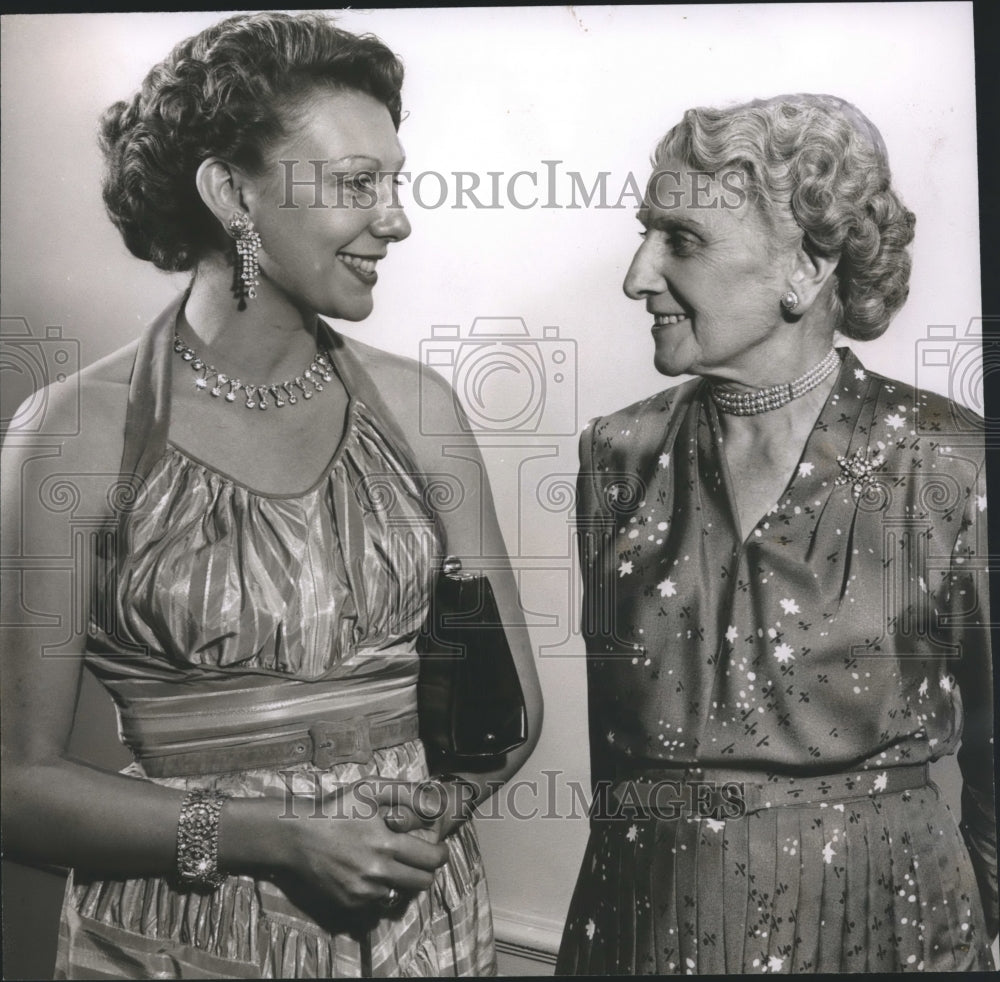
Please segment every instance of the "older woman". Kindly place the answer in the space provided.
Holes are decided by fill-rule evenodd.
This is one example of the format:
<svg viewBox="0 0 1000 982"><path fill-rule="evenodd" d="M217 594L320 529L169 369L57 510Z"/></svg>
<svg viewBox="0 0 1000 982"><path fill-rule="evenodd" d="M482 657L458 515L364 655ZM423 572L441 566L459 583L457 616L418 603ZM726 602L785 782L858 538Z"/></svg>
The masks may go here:
<svg viewBox="0 0 1000 982"><path fill-rule="evenodd" d="M92 520L94 556L79 558L94 582L70 584L46 575L22 598L5 589L5 624L19 624L16 605L61 612L78 631L56 654L43 628L19 630L5 642L5 846L10 856L74 867L64 902L57 971L61 977L293 977L489 974L496 968L488 896L468 806L520 766L538 735L540 697L509 566L490 574L509 632L528 708L530 740L489 773L441 776L430 804L420 798L429 771L416 720L417 635L427 612L435 562L446 553L469 557L505 555L488 493L476 464L447 476L463 485L462 503L437 512L423 476L450 464L415 422L430 415L430 433L461 433L449 387L413 363L345 340L316 315L359 322L371 312L377 265L411 230L392 189L404 161L399 141L401 64L377 38L349 35L320 15L259 14L228 19L179 45L130 100L110 107L102 122L107 210L133 254L167 271L194 271L189 288L131 345L82 373L82 432L61 440L57 460L39 460L32 438L12 430L4 458L6 529L24 528L46 555L60 555L74 535L69 511L46 510L39 490L50 472L82 475L74 514ZM84 661L107 687L118 707L121 735L137 759L122 775L87 767L65 754ZM54 435L73 406L54 385L45 424ZM72 607L75 593L94 596L89 624ZM386 778L389 788L362 791L367 778Z"/></svg>
<svg viewBox="0 0 1000 982"><path fill-rule="evenodd" d="M626 277L625 292L647 307L658 371L699 377L594 422L583 433L578 508L584 576L593 777L596 794L591 837L568 917L558 966L562 974L828 972L988 968L997 912L982 428L947 400L868 372L849 348L834 348L835 331L856 342L880 336L906 298L914 220L891 187L886 150L876 129L856 108L834 97L796 94L721 110L691 109L660 143L640 217L643 240ZM964 780L961 827L927 778L927 763L958 749Z"/></svg>

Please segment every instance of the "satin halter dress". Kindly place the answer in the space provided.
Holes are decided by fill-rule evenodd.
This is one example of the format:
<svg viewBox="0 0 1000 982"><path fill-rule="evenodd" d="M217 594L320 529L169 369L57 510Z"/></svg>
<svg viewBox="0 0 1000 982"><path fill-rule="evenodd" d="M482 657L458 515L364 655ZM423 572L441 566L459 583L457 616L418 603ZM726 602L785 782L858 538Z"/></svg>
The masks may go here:
<svg viewBox="0 0 1000 982"><path fill-rule="evenodd" d="M266 494L251 489L169 442L168 429L172 339L179 302L173 304L148 328L138 350L130 388L117 524L99 540L95 561L98 581L86 656L88 665L110 692L118 711L121 737L137 759L124 773L176 789L214 788L237 797L326 793L369 776L417 781L428 777L424 748L415 735L417 657L414 640L428 608L438 534L404 440L362 366L332 331L327 335L333 363L350 396L344 437L320 479L301 494ZM305 978L496 974L495 952L487 887L474 828L468 822L447 840L450 860L436 873L433 886L362 933L332 902L318 904L271 880L232 875L213 893L184 889L170 876L96 880L78 870L69 879L62 912L56 974L60 978ZM407 737L392 745L333 758L253 767L255 748L284 735L291 740L317 723L339 732L399 732ZM167 777L172 761L203 753L214 763L212 772Z"/></svg>

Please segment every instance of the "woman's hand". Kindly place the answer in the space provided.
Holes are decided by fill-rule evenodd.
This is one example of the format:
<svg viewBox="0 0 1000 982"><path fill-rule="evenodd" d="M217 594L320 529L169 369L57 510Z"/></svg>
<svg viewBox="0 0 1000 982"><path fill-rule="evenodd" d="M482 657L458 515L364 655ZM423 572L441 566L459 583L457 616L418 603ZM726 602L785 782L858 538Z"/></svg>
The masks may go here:
<svg viewBox="0 0 1000 982"><path fill-rule="evenodd" d="M307 893L333 901L339 907L349 911L362 911L385 906L392 889L404 895L414 895L430 888L436 871L448 858L447 846L390 828L386 820L386 808L376 802L367 781L318 799L299 797L286 802L283 816L275 819L275 798L230 799L224 808L220 828L220 866L239 871L263 861L280 884L287 878Z"/></svg>
<svg viewBox="0 0 1000 982"><path fill-rule="evenodd" d="M420 782L380 781L375 798L385 810L385 825L398 832L422 832L429 841L441 842L469 818L475 803L476 791L471 782L430 780Z"/></svg>

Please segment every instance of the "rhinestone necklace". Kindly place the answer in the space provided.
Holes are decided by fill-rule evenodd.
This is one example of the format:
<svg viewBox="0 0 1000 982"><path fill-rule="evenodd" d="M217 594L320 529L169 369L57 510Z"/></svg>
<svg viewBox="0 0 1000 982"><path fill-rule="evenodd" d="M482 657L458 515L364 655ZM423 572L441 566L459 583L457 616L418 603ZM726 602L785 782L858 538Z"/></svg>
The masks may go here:
<svg viewBox="0 0 1000 982"><path fill-rule="evenodd" d="M799 378L789 383L782 383L745 392L724 387L710 386L711 395L718 408L724 413L740 416L751 416L777 409L798 398L819 385L839 365L839 358L836 349L832 348L822 361Z"/></svg>
<svg viewBox="0 0 1000 982"><path fill-rule="evenodd" d="M239 391L245 395L245 408L266 410L271 402L279 409L287 404L295 405L300 397L306 400L311 399L314 392L322 391L325 383L332 381L333 367L328 354L318 350L308 368L300 376L281 382L261 385L247 382L219 371L207 363L175 333L173 347L184 361L190 363L192 369L200 374L194 384L198 390L208 389L213 397L223 397L228 402L234 402Z"/></svg>

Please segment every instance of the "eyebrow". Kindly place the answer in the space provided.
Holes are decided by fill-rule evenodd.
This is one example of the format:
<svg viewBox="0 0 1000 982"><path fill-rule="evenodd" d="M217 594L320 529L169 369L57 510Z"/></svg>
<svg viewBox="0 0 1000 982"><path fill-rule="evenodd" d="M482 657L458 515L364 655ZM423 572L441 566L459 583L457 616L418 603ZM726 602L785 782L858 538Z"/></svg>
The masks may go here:
<svg viewBox="0 0 1000 982"><path fill-rule="evenodd" d="M705 226L694 218L680 217L669 215L661 215L650 219L650 210L646 205L637 210L636 219L648 229L667 232L679 229L693 232L700 235L705 235Z"/></svg>
<svg viewBox="0 0 1000 982"><path fill-rule="evenodd" d="M381 171L387 170L379 159L366 154L352 154L339 158L330 160L329 164L335 167L338 165L348 168L356 166L369 166L376 170ZM399 170L405 165L405 157L400 159Z"/></svg>

